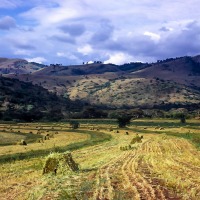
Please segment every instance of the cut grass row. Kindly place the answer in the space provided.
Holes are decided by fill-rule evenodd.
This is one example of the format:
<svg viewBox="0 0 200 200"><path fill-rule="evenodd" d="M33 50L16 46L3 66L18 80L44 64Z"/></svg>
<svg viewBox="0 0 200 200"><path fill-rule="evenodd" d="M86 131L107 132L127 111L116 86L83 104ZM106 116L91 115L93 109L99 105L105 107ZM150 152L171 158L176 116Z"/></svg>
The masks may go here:
<svg viewBox="0 0 200 200"><path fill-rule="evenodd" d="M178 133L180 134L172 133L167 133L167 135L175 136L176 137L180 137L186 139L190 141L194 144L196 144L194 145L198 148L200 148L200 133Z"/></svg>
<svg viewBox="0 0 200 200"><path fill-rule="evenodd" d="M154 131L146 129L145 130L141 128L130 128L131 130L136 132L137 133L146 134L144 133L149 134L166 134L166 135L178 137L186 139L190 141L198 148L200 148L200 133L196 133L190 132L188 131L187 133L181 132L177 132L179 133L170 131L168 129L161 131L156 131L156 130ZM193 129L192 127L190 130Z"/></svg>
<svg viewBox="0 0 200 200"><path fill-rule="evenodd" d="M2 132L0 130L0 139L5 137L5 134L8 138L7 140L3 139L0 142L0 146L4 146L13 145L17 143L16 141L16 137L23 139L28 143L32 143L34 142L38 139L42 138L42 136L40 135L29 133L21 133L13 131L11 132L4 132L6 131Z"/></svg>
<svg viewBox="0 0 200 200"><path fill-rule="evenodd" d="M81 130L76 130L77 133L86 134L90 135L90 139L81 142L77 142L70 144L66 146L60 147L55 145L53 148L51 148L43 150L32 150L28 152L22 153L17 153L8 155L4 155L0 156L0 163L10 162L20 160L33 158L47 155L51 152L60 152L71 151L85 147L95 145L99 143L111 140L112 136L108 134L106 134L102 132L91 131ZM70 130L67 132L74 132L74 130Z"/></svg>

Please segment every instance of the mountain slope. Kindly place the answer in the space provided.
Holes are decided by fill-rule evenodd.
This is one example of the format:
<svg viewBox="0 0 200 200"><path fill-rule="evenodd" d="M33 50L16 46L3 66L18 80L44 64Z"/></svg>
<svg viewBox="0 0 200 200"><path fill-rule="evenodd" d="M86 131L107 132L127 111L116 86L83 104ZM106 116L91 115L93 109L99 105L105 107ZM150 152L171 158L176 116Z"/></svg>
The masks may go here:
<svg viewBox="0 0 200 200"><path fill-rule="evenodd" d="M34 73L35 75L39 75L58 76L77 76L81 75L98 74L102 74L108 72L121 72L121 71L118 66L113 64L108 64L96 63L94 64L76 65L68 66L56 65L52 65L47 68L44 69Z"/></svg>
<svg viewBox="0 0 200 200"><path fill-rule="evenodd" d="M69 89L70 98L75 99L88 100L91 104L102 105L112 107L151 107L161 105L174 104L183 104L181 105L200 103L200 92L184 85L179 84L172 81L166 81L158 79L131 78L126 78L124 79L120 79L102 82L102 79L89 79L88 81L80 82L75 86Z"/></svg>
<svg viewBox="0 0 200 200"><path fill-rule="evenodd" d="M143 63L130 63L119 66L110 64L105 65L101 63L71 66L67 66L53 65L37 72L31 74L11 76L19 79L23 81L32 82L33 84L37 84L59 95L62 95L73 100L83 100L95 105L121 108L122 107L152 107L161 105L165 108L165 105L173 104L174 106L181 105L185 105L198 104L200 101L200 56L192 57L185 57L168 59L149 64Z"/></svg>
<svg viewBox="0 0 200 200"><path fill-rule="evenodd" d="M12 79L8 78L0 77L0 118L3 118L5 121L5 118L18 119L29 121L36 119L46 118L47 119L58 119L71 110L77 109L81 109L82 107L79 101L78 103L72 101L66 98L60 97L39 86L36 86L29 83L22 82L16 79Z"/></svg>
<svg viewBox="0 0 200 200"><path fill-rule="evenodd" d="M25 74L32 73L45 67L47 66L38 63L30 62L27 61L23 59L16 59L0 58L0 74Z"/></svg>
<svg viewBox="0 0 200 200"><path fill-rule="evenodd" d="M188 85L189 86L195 85L200 88L200 56L191 57L185 56L187 57L183 57L175 59L168 59L163 61L159 61L156 63L151 64L149 67L138 71L132 72L133 75L137 77L150 78L154 78L158 77L161 79L167 80L171 80L179 83Z"/></svg>

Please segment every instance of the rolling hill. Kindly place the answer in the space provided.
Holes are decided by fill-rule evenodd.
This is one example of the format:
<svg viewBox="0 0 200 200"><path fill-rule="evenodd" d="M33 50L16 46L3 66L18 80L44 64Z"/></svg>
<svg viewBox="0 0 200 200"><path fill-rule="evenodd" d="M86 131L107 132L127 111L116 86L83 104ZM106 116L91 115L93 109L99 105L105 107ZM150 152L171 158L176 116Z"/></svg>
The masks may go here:
<svg viewBox="0 0 200 200"><path fill-rule="evenodd" d="M16 79L12 79L3 77L0 77L0 119L7 120L22 120L26 121L39 120L41 119L46 120L58 120L64 117L63 116L67 117L69 111L76 111L82 109L82 104L79 102L72 102L70 99L62 97L52 93L40 86L33 85L33 84L20 81Z"/></svg>
<svg viewBox="0 0 200 200"><path fill-rule="evenodd" d="M23 59L16 59L0 58L0 74L25 74L32 73L45 67L47 66L45 65L33 62L29 62Z"/></svg>
<svg viewBox="0 0 200 200"><path fill-rule="evenodd" d="M167 105L182 106L199 104L200 100L200 56L191 57L187 56L184 57L167 59L158 61L155 63L129 63L122 65L106 64L98 63L70 66L52 65L31 74L25 74L9 75L9 77L18 79L22 81L29 82L39 85L61 96L68 97L72 100L82 100L94 105L112 108L146 107L151 108L160 106L165 108Z"/></svg>

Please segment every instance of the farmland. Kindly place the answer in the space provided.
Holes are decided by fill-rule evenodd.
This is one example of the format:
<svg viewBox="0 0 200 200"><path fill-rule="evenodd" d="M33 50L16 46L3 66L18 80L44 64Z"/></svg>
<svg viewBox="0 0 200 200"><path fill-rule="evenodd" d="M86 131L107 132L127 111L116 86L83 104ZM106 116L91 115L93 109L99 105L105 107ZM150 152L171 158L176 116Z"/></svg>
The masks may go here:
<svg viewBox="0 0 200 200"><path fill-rule="evenodd" d="M160 200L169 199L173 200L188 199L196 200L200 199L200 153L199 149L200 141L200 135L199 130L200 122L197 120L187 120L187 124L182 124L175 120L135 120L126 128L122 129L118 129L115 121L97 120L80 120L80 128L72 130L67 123L20 123L0 124L0 163L1 167L0 176L0 199L18 200L33 199L47 200L48 199L97 199L101 200L112 199ZM53 173L42 175L45 158L51 152L58 152L63 153L66 151L71 151L73 158L79 165L79 171L75 172L61 173L58 168L57 176ZM141 137L140 141L131 144L132 138ZM27 141L27 145L18 145L21 140Z"/></svg>

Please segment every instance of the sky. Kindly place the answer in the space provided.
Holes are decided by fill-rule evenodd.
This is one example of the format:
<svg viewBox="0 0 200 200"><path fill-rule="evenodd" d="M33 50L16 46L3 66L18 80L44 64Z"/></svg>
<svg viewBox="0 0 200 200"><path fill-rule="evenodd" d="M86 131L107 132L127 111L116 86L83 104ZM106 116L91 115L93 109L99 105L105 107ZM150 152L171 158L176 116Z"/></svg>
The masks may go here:
<svg viewBox="0 0 200 200"><path fill-rule="evenodd" d="M85 0L0 0L0 57L15 58L21 58L33 62L48 64L52 64L59 63L65 65L81 64L90 61L101 61L105 63L109 63L120 64L132 62L153 62L168 58L186 56L192 56L200 54L200 14L199 10L200 4L200 0L190 0L190 1L176 0Z"/></svg>

